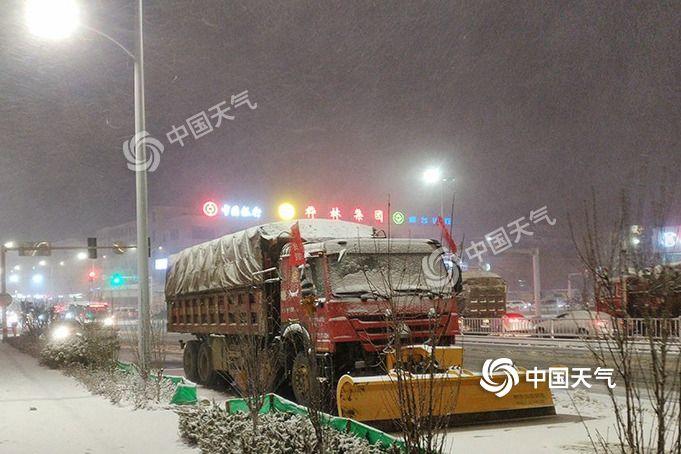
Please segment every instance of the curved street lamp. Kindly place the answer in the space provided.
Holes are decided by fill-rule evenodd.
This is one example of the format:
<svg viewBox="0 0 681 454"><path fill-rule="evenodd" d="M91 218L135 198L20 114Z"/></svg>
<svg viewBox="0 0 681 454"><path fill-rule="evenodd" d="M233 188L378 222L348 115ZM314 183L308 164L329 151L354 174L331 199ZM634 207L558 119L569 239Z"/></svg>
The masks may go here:
<svg viewBox="0 0 681 454"><path fill-rule="evenodd" d="M106 33L80 23L80 9L74 0L29 0L26 5L26 20L29 30L37 36L50 39L61 39L70 36L79 26L107 39L126 53L134 61L134 89L135 129L136 145L135 156L137 249L139 322L138 324L139 334L140 369L147 371L150 363L150 299L149 276L148 207L146 155L144 86L143 19L143 0L138 0L136 52L131 51Z"/></svg>

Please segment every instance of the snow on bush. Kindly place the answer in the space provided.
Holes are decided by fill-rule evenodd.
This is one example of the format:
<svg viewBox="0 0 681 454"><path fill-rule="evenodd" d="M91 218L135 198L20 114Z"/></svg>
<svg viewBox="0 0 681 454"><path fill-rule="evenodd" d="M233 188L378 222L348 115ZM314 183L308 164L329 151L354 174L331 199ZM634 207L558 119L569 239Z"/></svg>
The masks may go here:
<svg viewBox="0 0 681 454"><path fill-rule="evenodd" d="M149 378L145 380L136 372L126 372L116 368L102 369L76 364L67 368L67 373L83 383L90 392L108 398L112 403L131 406L135 409L156 409L166 407L174 395L176 386L170 380L162 378L161 372L152 373Z"/></svg>
<svg viewBox="0 0 681 454"><path fill-rule="evenodd" d="M179 431L182 438L192 445L197 445L203 454L272 453L304 453L317 452L315 434L312 426L307 418L291 414L274 412L260 415L257 430L253 431L252 422L249 415L244 413L229 414L221 406L214 404L189 407L179 407L175 410L180 417L179 424ZM341 433L330 428L325 430L324 439L325 446L324 452L343 454L370 454L387 452L376 446L370 445L367 441L350 434Z"/></svg>
<svg viewBox="0 0 681 454"><path fill-rule="evenodd" d="M115 363L120 346L117 336L99 333L94 330L86 330L83 335L73 336L61 342L47 342L42 348L40 354L41 363L53 368L63 367L75 364L89 365L104 368L110 367Z"/></svg>

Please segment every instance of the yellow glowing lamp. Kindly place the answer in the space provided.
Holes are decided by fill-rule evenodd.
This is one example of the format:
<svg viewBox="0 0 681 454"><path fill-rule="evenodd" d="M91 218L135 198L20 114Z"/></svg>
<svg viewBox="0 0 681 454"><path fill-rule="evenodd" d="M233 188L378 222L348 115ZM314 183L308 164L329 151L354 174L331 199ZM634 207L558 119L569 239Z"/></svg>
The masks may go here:
<svg viewBox="0 0 681 454"><path fill-rule="evenodd" d="M293 205L289 203L286 202L279 205L278 209L278 213L279 217L283 220L290 220L294 218L295 214L295 209Z"/></svg>

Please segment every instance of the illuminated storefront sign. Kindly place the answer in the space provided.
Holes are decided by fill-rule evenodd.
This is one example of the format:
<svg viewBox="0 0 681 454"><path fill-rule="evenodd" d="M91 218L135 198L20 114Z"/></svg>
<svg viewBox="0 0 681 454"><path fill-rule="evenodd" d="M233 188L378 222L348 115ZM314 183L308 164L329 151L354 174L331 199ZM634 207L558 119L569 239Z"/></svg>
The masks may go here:
<svg viewBox="0 0 681 454"><path fill-rule="evenodd" d="M215 217L218 213L218 206L215 202L211 201L206 201L203 205L202 210L204 214L208 217Z"/></svg>
<svg viewBox="0 0 681 454"><path fill-rule="evenodd" d="M279 219L286 220L293 219L297 213L302 213L303 217L309 219L316 219L321 218L335 220L344 220L375 225L382 225L389 222L395 225L436 225L438 215L426 215L422 213L415 213L403 210L396 210L391 212L381 209L367 209L366 207L341 205L317 206L311 204L305 205L301 211L291 203L286 202L281 204L273 210ZM208 201L203 204L202 210L204 215L208 217L215 217L220 216L230 218L259 219L265 215L260 207L252 205L230 204L219 204L213 201ZM445 225L452 225L451 217L444 217Z"/></svg>
<svg viewBox="0 0 681 454"><path fill-rule="evenodd" d="M359 207L346 211L337 206L330 207L328 211L319 209L313 205L307 205L303 211L304 215L307 219L314 219L318 218L318 213L327 213L326 218L334 220L341 220L345 219L357 222L363 222L371 224L383 224L386 218L384 210L378 209L373 210L373 217L365 215L365 210ZM436 225L437 220L437 216L414 215L410 214L408 215L403 211L398 210L391 213L390 218L393 224L398 225L407 224ZM451 216L444 219L446 225L451 225ZM352 214L346 216L348 212ZM372 210L367 212L371 214Z"/></svg>
<svg viewBox="0 0 681 454"><path fill-rule="evenodd" d="M264 213L260 207L252 205L228 204L222 204L220 207L215 201L206 201L202 207L203 214L208 217L215 217L220 214L225 217L238 218L260 219Z"/></svg>

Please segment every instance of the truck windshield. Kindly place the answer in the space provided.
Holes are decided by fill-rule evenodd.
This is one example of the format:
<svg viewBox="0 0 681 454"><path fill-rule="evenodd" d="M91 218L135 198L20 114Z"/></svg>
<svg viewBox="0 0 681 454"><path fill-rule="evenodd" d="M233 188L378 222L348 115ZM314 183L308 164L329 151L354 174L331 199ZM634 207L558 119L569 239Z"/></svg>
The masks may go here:
<svg viewBox="0 0 681 454"><path fill-rule="evenodd" d="M329 256L330 282L334 295L341 297L383 297L407 294L419 294L428 293L440 295L452 293L452 280L441 258L427 254L415 253L401 253L391 254L349 253L338 255Z"/></svg>

